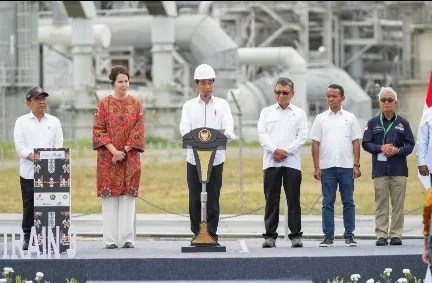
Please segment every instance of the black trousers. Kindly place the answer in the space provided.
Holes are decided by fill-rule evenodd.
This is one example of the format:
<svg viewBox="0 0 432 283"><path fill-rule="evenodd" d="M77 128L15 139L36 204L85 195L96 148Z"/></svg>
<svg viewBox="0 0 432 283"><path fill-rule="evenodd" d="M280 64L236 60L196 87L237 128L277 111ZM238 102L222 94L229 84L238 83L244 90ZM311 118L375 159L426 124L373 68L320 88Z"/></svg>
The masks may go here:
<svg viewBox="0 0 432 283"><path fill-rule="evenodd" d="M219 200L222 183L223 167L224 163L213 166L209 182L206 184L207 200L207 220L209 233L217 242L218 238L217 231L220 212ZM191 230L196 236L199 232L199 225L201 221L201 201L200 197L202 190L202 185L199 179L197 168L196 166L189 163L187 163L187 180L189 191L189 209Z"/></svg>
<svg viewBox="0 0 432 283"><path fill-rule="evenodd" d="M289 239L291 239L302 236L301 225L300 187L302 178L301 170L285 167L271 167L264 170L264 192L266 203L264 220L266 232L262 237L276 239L278 236L277 230L279 222L280 201L281 187L283 183L288 209L288 226L290 230Z"/></svg>
<svg viewBox="0 0 432 283"><path fill-rule="evenodd" d="M23 229L24 237L25 241L29 241L32 226L34 226L34 179L25 179L20 176L20 182L22 194L23 210L22 231Z"/></svg>

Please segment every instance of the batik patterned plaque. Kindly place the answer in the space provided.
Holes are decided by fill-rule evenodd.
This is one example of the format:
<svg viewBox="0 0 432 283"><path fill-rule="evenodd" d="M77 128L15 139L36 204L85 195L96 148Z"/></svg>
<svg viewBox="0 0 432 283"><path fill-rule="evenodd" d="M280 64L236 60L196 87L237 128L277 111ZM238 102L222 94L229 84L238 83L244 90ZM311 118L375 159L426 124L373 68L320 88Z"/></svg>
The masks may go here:
<svg viewBox="0 0 432 283"><path fill-rule="evenodd" d="M56 243L59 241L60 253L66 252L69 247L69 236L71 199L70 186L70 148L38 148L34 150L35 157L34 166L34 223L39 241L40 250L42 251L42 226L52 230ZM58 226L60 231L58 240L56 234L56 227ZM48 236L48 230L45 235ZM51 247L46 250L50 251ZM45 244L48 246L48 242Z"/></svg>

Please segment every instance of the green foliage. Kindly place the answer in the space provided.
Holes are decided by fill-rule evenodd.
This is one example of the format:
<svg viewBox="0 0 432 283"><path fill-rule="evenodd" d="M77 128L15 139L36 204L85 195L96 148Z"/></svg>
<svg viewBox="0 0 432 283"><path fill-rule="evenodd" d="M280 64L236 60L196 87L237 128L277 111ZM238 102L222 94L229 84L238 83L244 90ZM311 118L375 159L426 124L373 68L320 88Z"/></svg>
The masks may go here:
<svg viewBox="0 0 432 283"><path fill-rule="evenodd" d="M332 280L328 279L327 282L328 283L344 283L344 277L339 278L339 276L336 277Z"/></svg>
<svg viewBox="0 0 432 283"><path fill-rule="evenodd" d="M0 282L13 283L13 282L18 283L25 283L29 281L31 280L24 279L23 280L21 275L16 275L15 277L15 281L13 281L14 277L14 271L13 269L9 267L5 267L1 275L5 278L0 278ZM43 282L46 283L50 283L49 281L43 280L42 279L44 275L44 274L43 274L39 272L36 273L36 277L34 280L39 283ZM79 283L78 279L72 278L70 279L66 278L66 282L69 283Z"/></svg>
<svg viewBox="0 0 432 283"><path fill-rule="evenodd" d="M417 278L411 273L409 269L403 269L403 273L405 277L400 278L394 281L396 283L411 283L409 282L416 283L421 283L425 281L422 279ZM368 283L390 283L394 280L391 277L392 270L391 268L387 268L378 276L383 279L381 280L383 281L376 281L372 278L369 279L364 282ZM343 283L344 281L344 277L340 278L339 276L333 279L329 279L328 278L327 283ZM354 282L359 282L361 278L359 274L354 274L352 275L351 276L351 281Z"/></svg>

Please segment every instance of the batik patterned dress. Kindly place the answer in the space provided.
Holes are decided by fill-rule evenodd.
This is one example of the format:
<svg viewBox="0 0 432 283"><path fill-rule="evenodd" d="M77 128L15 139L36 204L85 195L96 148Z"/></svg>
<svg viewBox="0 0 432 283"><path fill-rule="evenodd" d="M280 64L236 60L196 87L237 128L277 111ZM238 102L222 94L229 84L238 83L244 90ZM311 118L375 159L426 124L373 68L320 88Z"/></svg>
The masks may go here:
<svg viewBox="0 0 432 283"><path fill-rule="evenodd" d="M97 151L97 197L106 197L124 195L129 195L138 196L141 171L140 153L144 152L144 121L142 105L137 99L129 95L122 99L118 99L110 95L99 101L94 120L93 127L93 149ZM105 145L111 143L118 151L127 146L131 147L125 158L114 165L112 161L113 156Z"/></svg>
<svg viewBox="0 0 432 283"><path fill-rule="evenodd" d="M429 189L427 193L427 195L425 199L423 214L423 230L422 234L426 237L429 237L430 233L430 226L432 210L432 189Z"/></svg>

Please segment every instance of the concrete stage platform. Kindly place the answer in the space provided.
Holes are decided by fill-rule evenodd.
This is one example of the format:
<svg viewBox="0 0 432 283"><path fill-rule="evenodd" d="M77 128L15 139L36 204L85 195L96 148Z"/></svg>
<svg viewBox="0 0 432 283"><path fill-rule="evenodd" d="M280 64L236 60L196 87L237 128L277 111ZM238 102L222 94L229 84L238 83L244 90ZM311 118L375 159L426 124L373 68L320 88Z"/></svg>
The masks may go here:
<svg viewBox="0 0 432 283"><path fill-rule="evenodd" d="M261 249L262 239L255 238L237 239L220 237L220 244L227 247L226 253L181 253L181 247L190 245L189 238L167 238L162 239L140 238L136 241L134 249L120 249L108 250L103 248L101 239L79 239L75 259L68 259L64 253L60 259L31 259L0 260L0 268L11 267L18 273L29 279L34 279L36 272L43 272L46 280L55 283L66 282L66 278L76 277L80 283L93 282L199 282L324 282L337 276L344 277L347 283L351 274L360 274L363 282L371 278L378 280L385 268L393 268L392 277L394 281L403 276L402 269L408 268L418 278L425 278L426 266L421 259L423 239L405 239L402 246L392 246L376 247L374 240L357 239L358 247L347 247L342 240L336 240L333 247L325 248L318 248L319 240L304 240L304 248L290 248L290 242L280 238L276 242L277 247L272 249ZM4 252L4 247L0 244L0 257ZM9 246L8 255L12 254Z"/></svg>

